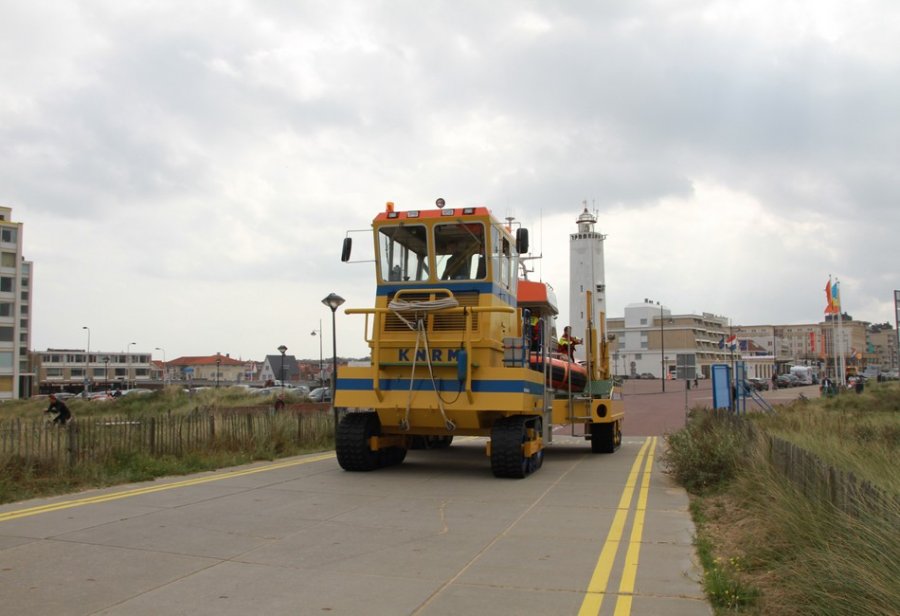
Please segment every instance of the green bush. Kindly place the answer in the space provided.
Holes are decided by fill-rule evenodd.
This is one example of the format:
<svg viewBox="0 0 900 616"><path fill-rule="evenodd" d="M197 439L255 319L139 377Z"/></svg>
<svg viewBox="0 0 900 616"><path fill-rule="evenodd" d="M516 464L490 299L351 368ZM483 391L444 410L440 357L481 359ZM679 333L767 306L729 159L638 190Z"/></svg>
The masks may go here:
<svg viewBox="0 0 900 616"><path fill-rule="evenodd" d="M693 409L687 427L666 436L668 448L663 457L663 462L678 481L692 494L702 494L714 491L734 478L742 456L746 455L747 434L728 413L706 409Z"/></svg>

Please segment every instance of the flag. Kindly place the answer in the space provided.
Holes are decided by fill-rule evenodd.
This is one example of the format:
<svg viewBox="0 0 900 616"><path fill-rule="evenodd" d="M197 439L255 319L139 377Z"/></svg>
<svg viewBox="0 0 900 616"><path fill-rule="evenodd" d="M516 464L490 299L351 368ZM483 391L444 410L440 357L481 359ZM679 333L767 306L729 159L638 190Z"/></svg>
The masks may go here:
<svg viewBox="0 0 900 616"><path fill-rule="evenodd" d="M721 349L724 349L725 345L725 338L723 335L718 343L718 347Z"/></svg>
<svg viewBox="0 0 900 616"><path fill-rule="evenodd" d="M826 306L823 314L833 314L834 312L833 307L832 286L830 278L827 283L825 288L826 300Z"/></svg>
<svg viewBox="0 0 900 616"><path fill-rule="evenodd" d="M840 296L839 291L839 282L835 281L831 287L832 309L833 313L836 314L840 312L841 308Z"/></svg>
<svg viewBox="0 0 900 616"><path fill-rule="evenodd" d="M736 335L731 335L727 338L726 342L728 345L730 350L733 351L736 349Z"/></svg>

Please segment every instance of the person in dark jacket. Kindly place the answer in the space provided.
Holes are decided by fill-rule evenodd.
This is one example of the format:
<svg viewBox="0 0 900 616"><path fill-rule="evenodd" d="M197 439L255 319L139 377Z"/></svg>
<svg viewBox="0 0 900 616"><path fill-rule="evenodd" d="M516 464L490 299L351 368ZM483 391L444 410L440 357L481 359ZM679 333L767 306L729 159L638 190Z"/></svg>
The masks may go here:
<svg viewBox="0 0 900 616"><path fill-rule="evenodd" d="M54 413L56 414L52 421L57 424L64 425L70 420L72 416L70 411L65 403L57 398L53 393L49 395L50 404L45 413Z"/></svg>

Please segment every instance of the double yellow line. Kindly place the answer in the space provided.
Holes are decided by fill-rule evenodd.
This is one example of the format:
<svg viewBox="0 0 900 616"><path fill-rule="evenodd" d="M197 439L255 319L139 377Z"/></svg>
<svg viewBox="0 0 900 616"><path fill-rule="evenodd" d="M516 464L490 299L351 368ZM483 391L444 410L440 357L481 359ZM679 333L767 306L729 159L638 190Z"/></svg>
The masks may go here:
<svg viewBox="0 0 900 616"><path fill-rule="evenodd" d="M52 512L82 506L118 500L151 493L208 483L311 463L333 458L335 453L328 453L306 457L296 460L287 461L249 469L227 472L210 476L156 485L124 491L34 507L0 513L0 522Z"/></svg>
<svg viewBox="0 0 900 616"><path fill-rule="evenodd" d="M639 558L653 459L658 437L653 437L645 440L631 468L612 523L589 584L578 616L594 615L599 614L627 520L641 467L645 463L630 536L621 578L614 616L626 616L630 614Z"/></svg>

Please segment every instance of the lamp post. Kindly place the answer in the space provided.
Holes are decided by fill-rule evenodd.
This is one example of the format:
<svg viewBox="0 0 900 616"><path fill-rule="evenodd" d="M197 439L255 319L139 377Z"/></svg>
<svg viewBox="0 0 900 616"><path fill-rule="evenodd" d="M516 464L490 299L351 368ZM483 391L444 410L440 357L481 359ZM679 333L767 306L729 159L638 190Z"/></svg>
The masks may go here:
<svg viewBox="0 0 900 616"><path fill-rule="evenodd" d="M287 348L285 345L280 345L277 349L281 354L281 367L280 372L281 392L282 400L284 397L284 367L285 355Z"/></svg>
<svg viewBox="0 0 900 616"><path fill-rule="evenodd" d="M661 343L662 376L662 392L665 393L665 384L667 375L666 372L666 363L664 355L665 354L664 337L664 317L663 306L660 302L660 321Z"/></svg>
<svg viewBox="0 0 900 616"><path fill-rule="evenodd" d="M136 344L136 342L131 342L127 344L126 351L126 387L131 389L131 364L132 364L130 352L130 347Z"/></svg>
<svg viewBox="0 0 900 616"><path fill-rule="evenodd" d="M216 363L216 375L215 387L218 388L219 386L219 374L221 362L221 358L217 356Z"/></svg>
<svg viewBox="0 0 900 616"><path fill-rule="evenodd" d="M90 370L90 328L87 326L83 326L82 329L87 330L87 349L85 363L84 389L85 393L90 393L90 380L89 376Z"/></svg>
<svg viewBox="0 0 900 616"><path fill-rule="evenodd" d="M167 370L166 353L165 349L160 347L156 347L155 350L161 350L163 355L163 385L165 386L167 382Z"/></svg>
<svg viewBox="0 0 900 616"><path fill-rule="evenodd" d="M331 388L332 406L336 431L338 422L337 411L337 407L335 406L336 390L336 374L337 368L336 345L336 311L345 301L342 297L332 292L322 300L322 303L330 308L332 312L333 346L333 361L332 384Z"/></svg>
<svg viewBox="0 0 900 616"><path fill-rule="evenodd" d="M109 356L105 356L103 360L105 364L105 376L107 392L107 396L109 393L109 363L110 359Z"/></svg>
<svg viewBox="0 0 900 616"><path fill-rule="evenodd" d="M319 386L323 386L323 352L322 329L322 322L320 318L319 329L311 332L312 337L318 335L319 341L320 352L320 356L318 378Z"/></svg>

